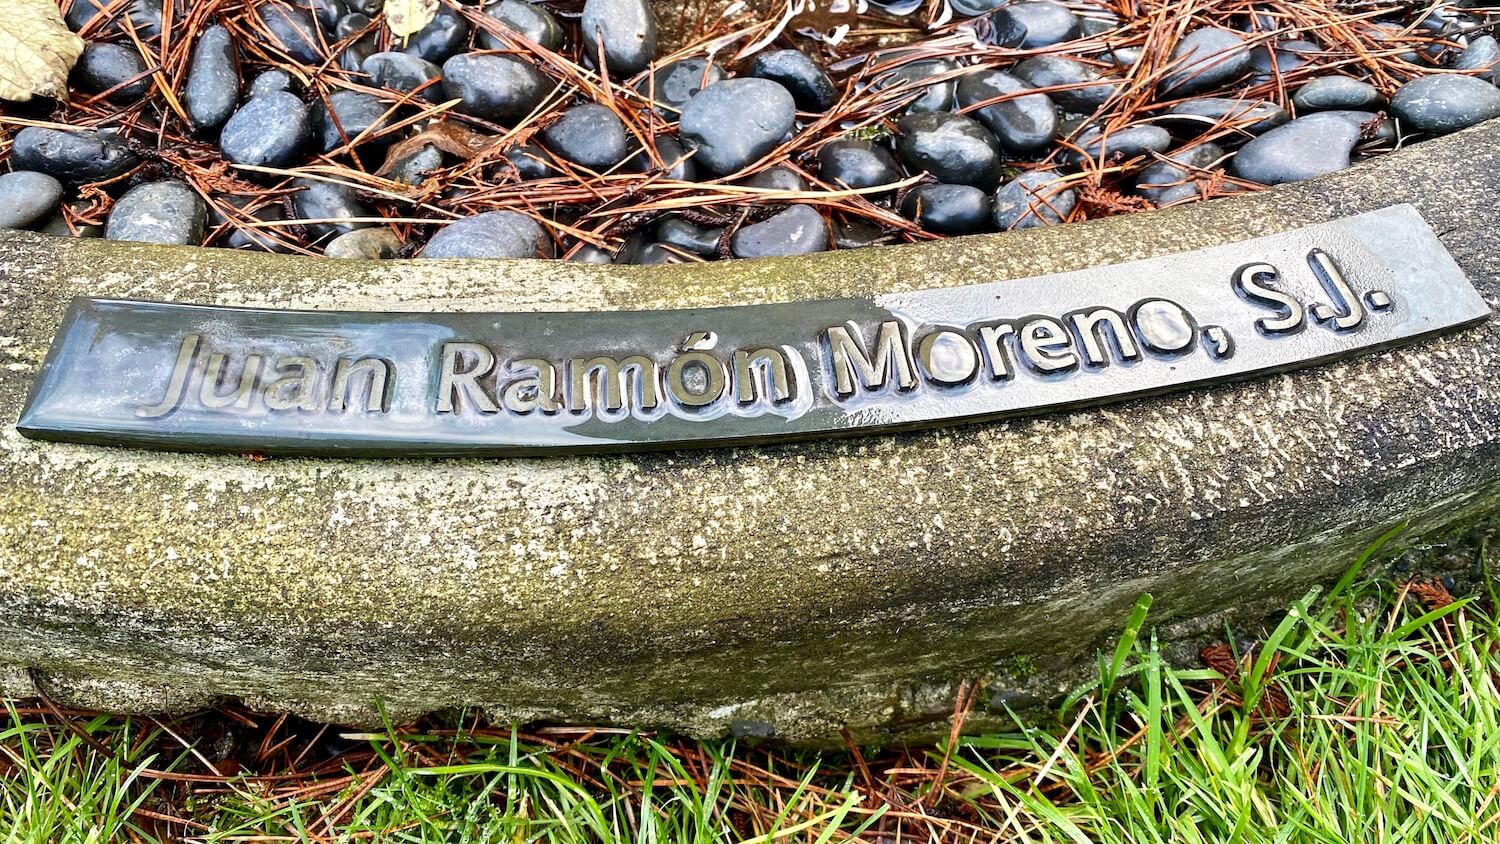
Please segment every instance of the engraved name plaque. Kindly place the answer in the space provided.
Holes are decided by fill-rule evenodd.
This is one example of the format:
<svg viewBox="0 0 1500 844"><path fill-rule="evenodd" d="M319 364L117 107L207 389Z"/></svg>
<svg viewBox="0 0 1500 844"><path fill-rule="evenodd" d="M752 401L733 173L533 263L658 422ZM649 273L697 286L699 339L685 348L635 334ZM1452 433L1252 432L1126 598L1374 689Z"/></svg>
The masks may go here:
<svg viewBox="0 0 1500 844"><path fill-rule="evenodd" d="M293 454L531 454L725 445L916 428L1054 411L1303 367L1386 348L1485 319L1490 310L1413 207L1403 205L1234 244L1076 272L876 297L672 311L524 313L370 313L263 310L88 299L75 300L63 322L17 428L32 438L174 449Z"/></svg>

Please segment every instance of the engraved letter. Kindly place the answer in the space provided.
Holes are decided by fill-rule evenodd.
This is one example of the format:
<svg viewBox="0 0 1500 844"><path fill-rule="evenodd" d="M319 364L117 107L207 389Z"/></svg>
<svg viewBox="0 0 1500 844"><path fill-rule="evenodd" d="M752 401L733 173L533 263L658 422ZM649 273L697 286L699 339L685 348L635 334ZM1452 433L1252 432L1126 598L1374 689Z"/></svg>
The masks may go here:
<svg viewBox="0 0 1500 844"><path fill-rule="evenodd" d="M1111 356L1106 353L1106 345L1122 361L1133 361L1140 358L1140 352L1122 314L1108 307L1101 307L1091 311L1077 312L1068 315L1082 349L1082 355L1085 365L1102 368L1111 362Z"/></svg>
<svg viewBox="0 0 1500 844"><path fill-rule="evenodd" d="M436 413L454 413L457 390L462 392L465 400L472 402L476 410L481 413L497 413L499 408L477 381L491 372L495 364L495 357L492 351L481 343L444 343L442 351L442 369L439 382ZM473 356L476 360L475 366L463 371L458 370L465 356Z"/></svg>
<svg viewBox="0 0 1500 844"><path fill-rule="evenodd" d="M757 373L764 372L769 384L765 393L769 393L772 403L779 404L793 399L796 395L795 372L788 365L786 354L780 349L762 348L752 352L736 351L733 358L735 387L739 404L754 404L763 393L761 379Z"/></svg>
<svg viewBox="0 0 1500 844"><path fill-rule="evenodd" d="M677 403L690 407L702 407L713 403L723 395L726 385L726 378L723 365L711 355L702 351L691 351L677 356L669 366L666 383L668 392ZM703 372L703 382L688 384L687 370L690 366Z"/></svg>
<svg viewBox="0 0 1500 844"><path fill-rule="evenodd" d="M336 366L329 402L329 409L334 412L344 412L351 397L351 383L355 377L365 377L366 392L365 411L370 412L388 412L395 379L394 366L388 361L377 358L364 358L353 361L347 358L340 358Z"/></svg>
<svg viewBox="0 0 1500 844"><path fill-rule="evenodd" d="M923 336L918 345L917 358L922 370L931 381L944 386L953 386L968 382L977 374L979 367L979 353L972 340L964 332L951 328L937 328Z"/></svg>
<svg viewBox="0 0 1500 844"><path fill-rule="evenodd" d="M856 378L865 389L875 390L884 386L889 379L890 371L894 367L898 389L912 390L917 384L912 357L905 340L903 326L899 321L891 320L881 323L872 355L867 355L858 330L854 325L830 327L826 333L836 390L839 397L847 397L856 391Z"/></svg>
<svg viewBox="0 0 1500 844"><path fill-rule="evenodd" d="M232 406L240 411L250 408L255 392L255 388L263 361L260 355L250 355L246 357L237 389L225 394L219 394L218 388L225 366L226 356L218 353L210 354L200 389L199 400L204 407L214 409Z"/></svg>
<svg viewBox="0 0 1500 844"><path fill-rule="evenodd" d="M1341 270L1327 253L1319 249L1314 249L1307 255L1307 260L1314 274L1333 301L1333 306L1319 303L1312 306L1312 314L1317 321L1330 323L1333 330L1343 332L1354 329L1364 321L1365 311L1358 297L1349 285Z"/></svg>
<svg viewBox="0 0 1500 844"><path fill-rule="evenodd" d="M1192 318L1181 305L1166 299L1147 299L1133 306L1130 313L1131 322L1144 346L1151 351L1167 355L1176 355L1192 350L1197 334L1197 328Z"/></svg>
<svg viewBox="0 0 1500 844"><path fill-rule="evenodd" d="M512 361L511 368L533 368L536 374L523 376L505 385L501 392L501 399L507 410L520 415L539 409L545 413L554 413L561 409L557 398L559 383L557 368L548 360L532 358Z"/></svg>
<svg viewBox="0 0 1500 844"><path fill-rule="evenodd" d="M1267 263L1253 263L1240 268L1233 277L1233 287L1238 294L1253 304L1271 307L1277 311L1278 316L1257 319L1254 326L1264 334L1271 335L1300 332L1304 326L1305 315L1303 306L1296 299L1261 282L1260 278L1264 276L1269 281L1280 277L1277 268Z"/></svg>
<svg viewBox="0 0 1500 844"><path fill-rule="evenodd" d="M569 361L570 387L568 402L569 410L578 413L586 412L595 395L602 393L603 407L609 411L619 411L624 404L622 384L633 374L640 396L640 409L653 410L659 403L657 391L658 369L654 361L643 355L634 355L621 360L600 356L589 359L574 358ZM597 383L597 388L590 389L593 383Z"/></svg>
<svg viewBox="0 0 1500 844"><path fill-rule="evenodd" d="M1009 361L1009 354L1004 342L1004 338L1015 335L1014 326L1008 323L1001 323L997 325L982 326L978 331L986 354L990 378L997 381L1010 379L1013 375Z"/></svg>
<svg viewBox="0 0 1500 844"><path fill-rule="evenodd" d="M1022 352L1028 363L1040 372L1049 373L1070 370L1078 365L1078 355L1071 350L1072 341L1063 325L1051 317L1034 317L1023 324L1018 333Z"/></svg>
<svg viewBox="0 0 1500 844"><path fill-rule="evenodd" d="M136 416L143 418L157 418L167 415L177 408L185 395L187 382L189 378L200 337L194 333L184 337L164 395L157 404L149 406L138 406L135 412Z"/></svg>
<svg viewBox="0 0 1500 844"><path fill-rule="evenodd" d="M275 360L274 366L278 373L285 368L294 367L298 369L298 375L282 377L266 386L263 392L265 403L270 410L288 410L294 408L309 412L318 410L320 402L317 392L317 362L311 357L288 357ZM290 395L282 395L289 387L294 388Z"/></svg>

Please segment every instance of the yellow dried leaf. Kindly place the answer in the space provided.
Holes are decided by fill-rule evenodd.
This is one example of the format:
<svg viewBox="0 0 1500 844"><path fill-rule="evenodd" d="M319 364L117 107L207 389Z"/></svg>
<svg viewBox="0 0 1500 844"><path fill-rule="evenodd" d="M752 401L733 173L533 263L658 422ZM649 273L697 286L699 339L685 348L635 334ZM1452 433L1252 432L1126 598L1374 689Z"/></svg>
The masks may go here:
<svg viewBox="0 0 1500 844"><path fill-rule="evenodd" d="M0 99L24 102L38 96L66 98L68 74L84 49L84 41L66 28L55 0L0 0Z"/></svg>
<svg viewBox="0 0 1500 844"><path fill-rule="evenodd" d="M427 26L435 17L438 7L438 0L387 0L384 7L387 26L394 35L401 38L409 37Z"/></svg>

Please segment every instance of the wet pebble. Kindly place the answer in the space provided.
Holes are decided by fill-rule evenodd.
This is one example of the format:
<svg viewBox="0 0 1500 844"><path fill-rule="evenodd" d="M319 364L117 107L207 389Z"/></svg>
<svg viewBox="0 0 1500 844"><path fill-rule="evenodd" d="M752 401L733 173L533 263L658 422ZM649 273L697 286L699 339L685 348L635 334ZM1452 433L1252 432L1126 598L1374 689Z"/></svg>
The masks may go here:
<svg viewBox="0 0 1500 844"><path fill-rule="evenodd" d="M688 148L696 150L694 162L714 173L722 175L737 171L759 159L776 147L793 127L795 120L795 102L783 86L769 80L749 78L724 80L709 86L691 99L683 109L680 125L680 136Z"/></svg>
<svg viewBox="0 0 1500 844"><path fill-rule="evenodd" d="M324 250L324 255L329 258L342 259L388 259L398 257L403 244L401 240L390 228L380 227L371 227L349 231L330 240Z"/></svg>
<svg viewBox="0 0 1500 844"><path fill-rule="evenodd" d="M361 92L341 89L327 96L327 103L318 102L312 111L312 131L320 141L322 151L326 153L366 136L358 145L362 147L372 144L383 145L384 139L372 139L367 136L377 132L389 123L385 115L387 108L377 97Z"/></svg>
<svg viewBox="0 0 1500 844"><path fill-rule="evenodd" d="M1064 160L1075 166L1082 164L1086 159L1106 164L1127 161L1154 152L1163 152L1171 146L1172 138L1167 129L1154 125L1136 125L1106 133L1094 128L1079 136L1074 142L1081 152L1070 150L1064 155Z"/></svg>
<svg viewBox="0 0 1500 844"><path fill-rule="evenodd" d="M430 172L440 169L444 163L443 154L436 145L425 144L416 150L399 158L393 163L389 172L389 179L399 183L409 185L417 185L422 183Z"/></svg>
<svg viewBox="0 0 1500 844"><path fill-rule="evenodd" d="M431 21L408 40L404 52L436 64L441 64L457 54L467 46L470 30L468 23L459 12L445 5L439 5L437 12Z"/></svg>
<svg viewBox="0 0 1500 844"><path fill-rule="evenodd" d="M1062 89L1046 94L1056 104L1072 112L1091 113L1108 101L1119 85L1113 81L1098 82L1098 74L1093 68L1077 60L1059 56L1042 55L1029 58L1019 63L1012 72L1014 76L1034 88L1050 88L1061 85L1081 86Z"/></svg>
<svg viewBox="0 0 1500 844"><path fill-rule="evenodd" d="M162 18L162 0L134 0L126 5L128 18L139 36L144 39L154 38L159 34ZM65 22L69 28L76 32L80 30L111 5L110 0L74 0L65 15ZM110 29L121 30L118 25L105 25ZM96 32L103 31L96 28Z"/></svg>
<svg viewBox="0 0 1500 844"><path fill-rule="evenodd" d="M116 202L107 219L105 237L111 240L181 245L197 245L201 243L207 218L207 206L194 190L182 181L166 180L140 184L128 191Z"/></svg>
<svg viewBox="0 0 1500 844"><path fill-rule="evenodd" d="M588 244L583 244L566 257L568 261L577 263L597 265L605 265L614 263L614 255L607 250Z"/></svg>
<svg viewBox="0 0 1500 844"><path fill-rule="evenodd" d="M978 188L968 185L931 184L919 186L905 195L901 207L903 215L915 221L926 231L951 236L971 234L987 230L992 226L992 207L989 195Z"/></svg>
<svg viewBox="0 0 1500 844"><path fill-rule="evenodd" d="M504 156L516 169L522 181L554 177L560 175L561 171L550 154L541 148L533 145L521 145L507 151Z"/></svg>
<svg viewBox="0 0 1500 844"><path fill-rule="evenodd" d="M552 242L540 224L530 217L518 212L502 210L483 213L458 220L445 226L431 238L420 257L429 259L446 258L501 258L512 259L552 257L553 251Z"/></svg>
<svg viewBox="0 0 1500 844"><path fill-rule="evenodd" d="M1160 86L1163 93L1178 97L1190 95L1222 86L1244 75L1251 67L1250 51L1241 34L1219 27L1204 27L1188 33L1178 44L1171 56L1171 64L1175 69L1164 78Z"/></svg>
<svg viewBox="0 0 1500 844"><path fill-rule="evenodd" d="M857 249L878 245L885 242L889 239L881 228L862 218L856 217L840 217L835 219L831 227L834 247L840 250Z"/></svg>
<svg viewBox="0 0 1500 844"><path fill-rule="evenodd" d="M821 214L812 207L805 205L794 205L764 221L741 228L731 238L731 248L734 255L741 258L755 258L807 254L826 251L829 245L828 227Z"/></svg>
<svg viewBox="0 0 1500 844"><path fill-rule="evenodd" d="M996 227L1003 231L1026 229L1058 224L1065 220L1077 204L1077 191L1070 187L1056 172L1041 170L1024 172L1005 184L996 192L993 201L993 221Z"/></svg>
<svg viewBox="0 0 1500 844"><path fill-rule="evenodd" d="M1315 177L1346 168L1351 164L1350 154L1361 137L1360 125L1337 112L1324 112L1300 117L1284 125L1271 130L1246 144L1232 160L1232 171L1239 177L1269 185L1281 184Z"/></svg>
<svg viewBox="0 0 1500 844"><path fill-rule="evenodd" d="M147 67L140 55L133 47L106 42L88 44L70 73L69 81L72 86L88 94L96 95L111 91L107 99L116 102L130 102L138 99L150 91L151 79L146 75Z"/></svg>
<svg viewBox="0 0 1500 844"><path fill-rule="evenodd" d="M139 163L138 157L111 135L89 130L70 131L41 127L24 127L14 136L10 162L14 169L43 172L69 184L81 184L108 180L127 172Z"/></svg>
<svg viewBox="0 0 1500 844"><path fill-rule="evenodd" d="M289 232L279 227L235 226L231 224L218 236L216 245L240 250L285 253L293 251L288 241L294 240ZM235 219L243 222L245 217L258 222L278 222L285 218L282 201L261 202L259 198L239 195L226 195L218 198L239 210L240 216ZM215 227L221 227L230 222L229 218L220 211L217 205L210 208L210 220Z"/></svg>
<svg viewBox="0 0 1500 844"><path fill-rule="evenodd" d="M1021 30L1025 32L1018 44L1006 45L1027 49L1046 47L1076 38L1080 33L1080 20L1068 8L1048 0L1034 0L1004 5L990 16L991 25L999 32ZM1001 42L1011 39L1000 38Z"/></svg>
<svg viewBox="0 0 1500 844"><path fill-rule="evenodd" d="M882 76L878 82L880 88L887 89L925 81L957 69L959 65L947 60L924 60L905 64ZM949 78L916 88L920 92L907 107L907 113L947 112L955 108L957 79Z"/></svg>
<svg viewBox="0 0 1500 844"><path fill-rule="evenodd" d="M1500 88L1479 78L1449 74L1421 77L1403 84L1391 97L1390 110L1403 124L1421 132L1437 135L1459 130L1500 115Z"/></svg>
<svg viewBox="0 0 1500 844"><path fill-rule="evenodd" d="M563 31L556 18L542 5L524 0L503 0L484 6L485 14L527 39L549 50L558 50L563 44ZM506 49L512 46L502 39L481 28L478 34L479 43L486 49Z"/></svg>
<svg viewBox="0 0 1500 844"><path fill-rule="evenodd" d="M75 222L70 226L67 217L60 213L51 218L47 223L36 230L40 233L54 236L71 237L98 238L103 237L104 231L102 226Z"/></svg>
<svg viewBox="0 0 1500 844"><path fill-rule="evenodd" d="M355 12L340 17L335 26L334 37L339 41L353 39L338 53L339 67L352 72L361 71L364 63L369 57L379 51L377 31L367 31L373 22L370 17L362 13ZM362 32L366 32L364 36L356 37Z"/></svg>
<svg viewBox="0 0 1500 844"><path fill-rule="evenodd" d="M273 68L264 71L258 74L251 83L246 94L247 99L253 98L260 95L273 93L281 91L289 92L293 91L293 81L290 75L285 71Z"/></svg>
<svg viewBox="0 0 1500 844"><path fill-rule="evenodd" d="M228 30L221 25L213 25L203 30L193 48L183 96L183 103L194 126L200 131L219 127L231 116L238 101L240 82L237 49Z"/></svg>
<svg viewBox="0 0 1500 844"><path fill-rule="evenodd" d="M431 102L440 102L445 99L444 86L438 83L427 84L431 80L441 80L443 72L438 66L418 56L403 52L388 51L375 53L366 58L361 67L362 71L370 77L370 86L388 89L404 93L413 91L423 86L420 96Z"/></svg>
<svg viewBox="0 0 1500 844"><path fill-rule="evenodd" d="M655 56L657 40L656 20L647 0L585 0L581 21L584 51L593 59L595 66L607 66L609 75L615 79L632 76L645 69ZM603 55L598 54L602 43Z"/></svg>
<svg viewBox="0 0 1500 844"><path fill-rule="evenodd" d="M838 98L838 91L829 75L807 55L794 49L764 51L756 56L749 69L749 76L770 80L779 83L791 94L799 109L808 112L824 112L833 106Z"/></svg>
<svg viewBox="0 0 1500 844"><path fill-rule="evenodd" d="M974 109L970 114L984 124L1007 151L1023 154L1042 150L1055 139L1058 127L1057 109L1049 95L1034 92L1032 87L1009 73L996 70L985 70L962 77L957 88L957 100L964 109L1005 95L1010 98Z"/></svg>
<svg viewBox="0 0 1500 844"><path fill-rule="evenodd" d="M1203 97L1184 101L1172 107L1168 117L1180 119L1175 121L1204 128L1218 124L1225 123L1251 135L1257 135L1284 124L1290 119L1285 109L1273 102L1233 98Z"/></svg>
<svg viewBox="0 0 1500 844"><path fill-rule="evenodd" d="M724 228L705 228L677 217L669 217L656 225L656 238L661 242L706 259L718 258L718 246L724 232Z"/></svg>
<svg viewBox="0 0 1500 844"><path fill-rule="evenodd" d="M1473 71L1480 71L1480 77L1492 83L1500 84L1500 43L1492 35L1480 35L1470 39L1468 46L1465 50L1455 57L1450 67L1456 70Z"/></svg>
<svg viewBox="0 0 1500 844"><path fill-rule="evenodd" d="M655 139L656 152L660 163L653 159L644 146L632 158L629 166L632 171L641 173L654 172L661 169L665 178L680 181L697 181L699 177L698 169L684 147L676 139L663 135L658 135Z"/></svg>
<svg viewBox="0 0 1500 844"><path fill-rule="evenodd" d="M20 229L29 228L54 214L62 200L63 186L57 179L44 173L29 171L16 171L0 175L0 229Z"/></svg>
<svg viewBox="0 0 1500 844"><path fill-rule="evenodd" d="M318 32L319 26L311 14L302 7L277 0L262 0L251 5L267 31L271 34L273 43L294 59L307 64L317 64L324 60L322 42Z"/></svg>
<svg viewBox="0 0 1500 844"><path fill-rule="evenodd" d="M860 189L889 184L900 180L901 176L898 165L889 151L868 141L852 139L839 139L824 145L817 153L817 159L820 165L819 176L825 181L836 186L852 189Z"/></svg>
<svg viewBox="0 0 1500 844"><path fill-rule="evenodd" d="M637 82L636 89L645 96L653 97L657 112L664 116L681 111L682 107L694 96L706 87L725 78L724 70L717 64L701 58L690 58L666 64Z"/></svg>
<svg viewBox="0 0 1500 844"><path fill-rule="evenodd" d="M1305 66L1324 50L1323 46L1304 40L1288 40L1271 45L1266 43L1257 44L1251 51L1250 67L1253 74L1250 84L1261 84L1273 80L1278 74L1283 77L1301 67Z"/></svg>
<svg viewBox="0 0 1500 844"><path fill-rule="evenodd" d="M901 159L912 172L926 171L940 182L972 185L987 190L992 189L999 181L1001 166L998 143L992 135L975 120L961 115L934 113L907 115L900 121L897 148Z"/></svg>
<svg viewBox="0 0 1500 844"><path fill-rule="evenodd" d="M797 173L782 165L775 165L738 181L738 185L778 191L805 191L809 188L807 182Z"/></svg>
<svg viewBox="0 0 1500 844"><path fill-rule="evenodd" d="M601 104L589 103L568 108L559 119L547 127L542 133L543 140L549 150L561 158L596 172L602 172L625 160L632 153L633 139L620 119L612 110Z"/></svg>
<svg viewBox="0 0 1500 844"><path fill-rule="evenodd" d="M1384 107L1386 99L1371 83L1342 76L1326 76L1311 81L1297 89L1291 99L1299 114L1331 110L1350 110L1371 111Z"/></svg>
<svg viewBox="0 0 1500 844"><path fill-rule="evenodd" d="M1205 142L1176 151L1143 169L1137 177L1137 192L1159 206L1201 195L1198 182L1203 171L1218 164L1225 155L1223 148L1211 142Z"/></svg>
<svg viewBox="0 0 1500 844"><path fill-rule="evenodd" d="M450 58L442 67L442 88L447 97L461 100L460 110L475 117L502 123L524 118L542 102L554 85L528 61L499 55L466 53Z"/></svg>
<svg viewBox="0 0 1500 844"><path fill-rule="evenodd" d="M303 223L311 240L318 242L329 240L338 235L373 225L359 220L376 216L356 195L354 190L344 185L312 179L298 178L292 183L299 189L292 196L298 220L313 221Z"/></svg>
<svg viewBox="0 0 1500 844"><path fill-rule="evenodd" d="M296 95L282 91L254 97L233 114L226 123L220 137L219 144L226 158L236 163L272 167L284 167L294 164L311 139L309 111L306 106Z"/></svg>

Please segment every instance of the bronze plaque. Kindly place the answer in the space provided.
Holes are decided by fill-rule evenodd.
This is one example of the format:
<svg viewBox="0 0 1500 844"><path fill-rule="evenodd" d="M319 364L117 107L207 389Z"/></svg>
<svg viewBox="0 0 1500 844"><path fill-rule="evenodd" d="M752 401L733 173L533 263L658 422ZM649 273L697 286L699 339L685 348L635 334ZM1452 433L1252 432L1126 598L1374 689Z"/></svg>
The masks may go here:
<svg viewBox="0 0 1500 844"><path fill-rule="evenodd" d="M54 440L174 449L322 455L522 455L731 445L910 429L1050 412L1304 367L1375 351L1484 320L1490 310L1414 207L1402 205L1261 238L1135 262L1044 276L875 297L671 311L518 313L389 313L271 310L92 299L77 299L67 313L17 427L25 436Z"/></svg>

